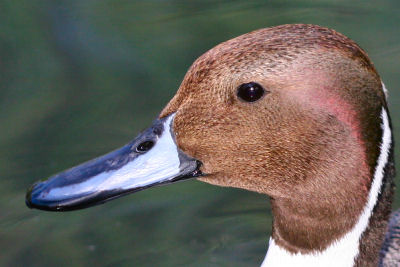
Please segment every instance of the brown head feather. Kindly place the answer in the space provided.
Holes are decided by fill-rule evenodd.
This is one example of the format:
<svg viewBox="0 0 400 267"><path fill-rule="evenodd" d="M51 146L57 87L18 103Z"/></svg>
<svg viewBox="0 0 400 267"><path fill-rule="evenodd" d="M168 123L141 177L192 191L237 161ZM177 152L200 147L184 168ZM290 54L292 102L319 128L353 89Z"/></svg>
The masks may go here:
<svg viewBox="0 0 400 267"><path fill-rule="evenodd" d="M187 73L176 95L161 113L160 118L176 112L173 125L178 145L184 152L203 162L202 171L208 175L199 180L218 185L237 187L266 194L271 197L274 216L274 238L278 244L292 251L306 252L317 249L322 250L350 229L355 223L365 204L374 168L379 154L380 130L380 112L386 102L379 75L363 50L348 38L332 30L313 25L286 25L254 31L218 45L196 60ZM259 101L248 103L239 100L235 92L242 83L256 82L263 86L268 93Z"/></svg>

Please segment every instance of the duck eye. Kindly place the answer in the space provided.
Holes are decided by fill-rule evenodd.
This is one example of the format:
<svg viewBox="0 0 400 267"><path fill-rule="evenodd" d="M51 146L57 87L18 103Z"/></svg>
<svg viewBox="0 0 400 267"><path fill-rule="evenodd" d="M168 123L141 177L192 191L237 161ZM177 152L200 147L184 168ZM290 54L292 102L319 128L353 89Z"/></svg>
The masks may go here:
<svg viewBox="0 0 400 267"><path fill-rule="evenodd" d="M265 91L263 87L257 83L253 82L248 82L250 83L245 83L239 86L237 90L237 96L241 99L247 102L253 102L259 100L265 93Z"/></svg>
<svg viewBox="0 0 400 267"><path fill-rule="evenodd" d="M147 152L149 150L153 147L154 143L153 141L145 141L141 143L136 147L136 152L141 153Z"/></svg>

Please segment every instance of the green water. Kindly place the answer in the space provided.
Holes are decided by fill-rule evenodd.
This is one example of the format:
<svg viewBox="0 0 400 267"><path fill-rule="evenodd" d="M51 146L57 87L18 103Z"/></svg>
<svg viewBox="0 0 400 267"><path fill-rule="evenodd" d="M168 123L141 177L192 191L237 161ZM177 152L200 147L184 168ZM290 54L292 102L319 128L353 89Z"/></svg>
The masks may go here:
<svg viewBox="0 0 400 267"><path fill-rule="evenodd" d="M48 213L26 208L24 201L25 191L32 182L121 146L150 124L175 92L188 67L200 55L220 42L255 29L287 23L312 23L334 28L355 40L368 52L390 92L390 105L396 139L400 141L400 74L400 1L140 1L88 1L26 1L2 0L0 6L0 266L258 266L264 257L271 224L271 214L268 201L264 196L236 189L220 188L194 181L188 181L165 187L158 187L119 199L104 205L81 211L64 213ZM394 207L400 207L399 197Z"/></svg>

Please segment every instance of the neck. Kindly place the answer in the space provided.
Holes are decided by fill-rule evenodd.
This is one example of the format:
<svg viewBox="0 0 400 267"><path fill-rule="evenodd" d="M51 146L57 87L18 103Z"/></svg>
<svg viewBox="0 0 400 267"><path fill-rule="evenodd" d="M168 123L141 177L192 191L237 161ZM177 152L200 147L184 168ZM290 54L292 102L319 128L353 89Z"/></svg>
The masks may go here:
<svg viewBox="0 0 400 267"><path fill-rule="evenodd" d="M377 266L379 259L379 251L382 244L390 212L393 193L393 180L394 172L392 139L389 120L387 112L383 109L381 114L382 138L380 146L380 152L367 196L362 199L356 193L354 198L360 199L362 204L359 209L356 202L342 196L334 198L334 203L322 198L307 198L308 202L295 205L288 200L271 200L274 214L274 226L268 252L262 266ZM312 216L304 216L304 214L312 214ZM345 196L351 196L351 188L350 194Z"/></svg>

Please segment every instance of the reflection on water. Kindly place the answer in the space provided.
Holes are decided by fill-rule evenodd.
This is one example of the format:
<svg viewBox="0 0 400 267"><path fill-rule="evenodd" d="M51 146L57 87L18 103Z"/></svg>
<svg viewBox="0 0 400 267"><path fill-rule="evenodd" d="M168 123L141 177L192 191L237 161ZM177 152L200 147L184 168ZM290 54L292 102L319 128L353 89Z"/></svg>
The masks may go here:
<svg viewBox="0 0 400 267"><path fill-rule="evenodd" d="M152 121L174 93L187 69L194 59L217 43L258 28L280 24L301 22L319 24L337 29L355 40L368 51L390 92L390 102L394 127L399 128L400 77L397 73L400 66L399 2L395 1L368 2L325 1L316 3L312 1L205 1L192 2L178 1L14 1L6 0L1 9L0 37L0 126L0 165L2 176L0 183L0 266L87 266L93 264L97 266L174 266L179 265L206 266L256 266L264 257L271 224L269 204L264 196L234 189L218 188L195 181L189 181L141 192L91 209L68 213L48 213L27 209L24 204L25 189L34 181L109 151L127 142ZM396 130L395 139L400 140Z"/></svg>

